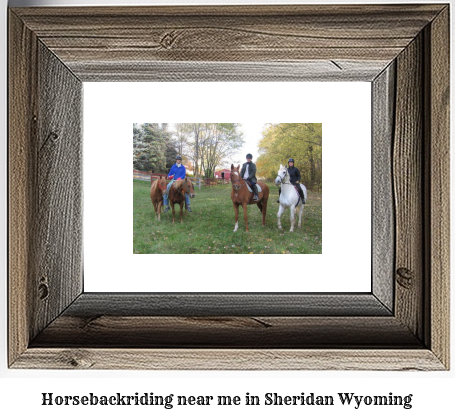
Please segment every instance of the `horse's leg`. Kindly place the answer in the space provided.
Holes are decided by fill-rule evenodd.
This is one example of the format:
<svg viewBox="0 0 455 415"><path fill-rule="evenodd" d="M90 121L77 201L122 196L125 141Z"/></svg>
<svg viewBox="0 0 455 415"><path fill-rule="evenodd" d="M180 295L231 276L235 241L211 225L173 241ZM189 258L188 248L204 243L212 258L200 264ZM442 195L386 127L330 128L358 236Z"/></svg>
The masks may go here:
<svg viewBox="0 0 455 415"><path fill-rule="evenodd" d="M281 219L281 217L285 209L282 204L280 204L279 209L277 215L277 219L278 229L281 230L282 230Z"/></svg>
<svg viewBox="0 0 455 415"><path fill-rule="evenodd" d="M233 205L235 213L235 226L234 231L235 233L238 229L238 223L239 209L239 205L233 202Z"/></svg>
<svg viewBox="0 0 455 415"><path fill-rule="evenodd" d="M184 202L181 202L180 205L180 215L181 223L183 223L183 208Z"/></svg>
<svg viewBox="0 0 455 415"><path fill-rule="evenodd" d="M292 232L294 231L295 219L295 205L292 205L290 208L290 215L291 225L290 232Z"/></svg>
<svg viewBox="0 0 455 415"><path fill-rule="evenodd" d="M162 205L162 200L160 201L158 201L157 206L157 211L156 209L158 216L158 221L160 221L160 216Z"/></svg>
<svg viewBox="0 0 455 415"><path fill-rule="evenodd" d="M157 213L156 202L152 200L152 204L155 212L155 220L157 216Z"/></svg>
<svg viewBox="0 0 455 415"><path fill-rule="evenodd" d="M267 200L265 200L263 204L262 213L262 225L265 226L266 222L267 203Z"/></svg>
<svg viewBox="0 0 455 415"><path fill-rule="evenodd" d="M299 218L298 227L301 228L302 220L302 216L304 208L304 204L301 204L300 207L299 214Z"/></svg>
<svg viewBox="0 0 455 415"><path fill-rule="evenodd" d="M246 202L242 204L244 216L244 218L246 230L247 234L249 232L248 223L247 211L248 207Z"/></svg>
<svg viewBox="0 0 455 415"><path fill-rule="evenodd" d="M260 211L261 213L263 209L262 202L262 201L258 201L257 204L258 207Z"/></svg>
<svg viewBox="0 0 455 415"><path fill-rule="evenodd" d="M171 206L172 210L172 214L173 218L172 223L175 223L175 212L174 203L169 200L169 202Z"/></svg>

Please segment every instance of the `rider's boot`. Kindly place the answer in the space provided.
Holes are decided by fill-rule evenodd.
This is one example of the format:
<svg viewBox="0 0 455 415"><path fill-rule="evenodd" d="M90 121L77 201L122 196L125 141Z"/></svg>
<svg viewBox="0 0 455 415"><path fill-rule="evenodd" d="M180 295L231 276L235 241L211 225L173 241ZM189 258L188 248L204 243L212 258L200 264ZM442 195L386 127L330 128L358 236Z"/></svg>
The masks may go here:
<svg viewBox="0 0 455 415"><path fill-rule="evenodd" d="M190 212L192 212L191 208L189 207L191 206L186 206L186 209Z"/></svg>
<svg viewBox="0 0 455 415"><path fill-rule="evenodd" d="M167 213L170 209L170 206L168 205L166 205L165 210L164 209L163 213Z"/></svg>
<svg viewBox="0 0 455 415"><path fill-rule="evenodd" d="M258 192L257 189L256 184L253 184L252 189L254 194L253 199L253 201L257 201L259 200L258 196Z"/></svg>
<svg viewBox="0 0 455 415"><path fill-rule="evenodd" d="M305 202L305 198L303 193L303 189L301 187L299 183L298 186L298 191L299 195L301 198L302 204L303 204L307 203Z"/></svg>

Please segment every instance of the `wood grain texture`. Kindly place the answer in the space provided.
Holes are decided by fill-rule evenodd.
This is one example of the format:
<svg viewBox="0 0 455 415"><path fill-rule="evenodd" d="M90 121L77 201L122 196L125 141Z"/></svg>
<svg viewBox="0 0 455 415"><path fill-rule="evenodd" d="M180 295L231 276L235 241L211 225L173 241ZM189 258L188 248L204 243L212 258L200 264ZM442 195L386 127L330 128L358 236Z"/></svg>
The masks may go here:
<svg viewBox="0 0 455 415"><path fill-rule="evenodd" d="M38 42L39 80L39 109L37 145L37 157L36 198L34 207L36 239L34 245L34 255L35 261L32 278L37 286L39 299L36 303L32 333L32 338L62 312L82 291L82 120L82 84L62 63L57 57L42 44Z"/></svg>
<svg viewBox="0 0 455 415"><path fill-rule="evenodd" d="M9 161L10 217L9 221L10 239L10 265L9 290L10 323L9 362L14 361L32 339L67 307L82 292L82 273L81 150L81 84L57 58L11 13L10 18L10 66L9 89L11 105L9 115Z"/></svg>
<svg viewBox="0 0 455 415"><path fill-rule="evenodd" d="M350 81L363 82L372 81L386 65L388 61L372 61L322 60L294 62L187 62L144 62L140 61L128 62L107 61L99 62L75 62L71 64L72 70L85 82L111 82L128 80L135 82L299 82L303 80L307 82L336 81Z"/></svg>
<svg viewBox="0 0 455 415"><path fill-rule="evenodd" d="M422 208L423 204L422 165L423 155L422 151L423 133L423 76L422 72L423 56L423 37L421 33L400 55L397 59L397 77L395 131L393 150L393 166L395 211L396 215L395 302L396 306L395 314L418 338L423 338L423 285L424 281L423 258L423 223Z"/></svg>
<svg viewBox="0 0 455 415"><path fill-rule="evenodd" d="M348 5L336 7L301 5L300 6L188 7L173 8L168 7L90 8L90 13L84 13L76 8L64 8L14 9L32 30L36 32L44 44L64 61L83 80L94 79L83 75L93 72L93 62L112 62L114 67L124 62L138 62L142 63L179 61L194 62L296 62L316 60L316 65L330 66L332 61L359 61L374 60L383 70L441 9L438 5L405 6L356 6ZM114 72L113 77L121 75L122 71ZM221 76L215 72L216 80Z"/></svg>
<svg viewBox="0 0 455 415"><path fill-rule="evenodd" d="M392 154L391 150L394 136L395 92L395 78L396 72L395 63L391 63L383 72L378 75L372 85L372 227L372 290L374 294L389 310L393 310L394 301L393 294L395 255L395 218L393 192L392 159Z"/></svg>
<svg viewBox="0 0 455 415"><path fill-rule="evenodd" d="M16 9L10 13L10 129L10 304L9 365L15 368L176 369L299 369L446 370L449 364L448 161L449 134L448 5L331 6L58 8ZM364 294L245 296L226 295L223 301L216 295L128 295L82 294L81 261L80 80L225 81L373 80L373 124L374 144L373 169L387 180L374 182L373 211L381 216L373 221L374 238L373 293ZM391 257L394 262L394 285L390 284ZM394 253L389 251L394 237Z"/></svg>
<svg viewBox="0 0 455 415"><path fill-rule="evenodd" d="M430 314L430 341L431 347L437 357L448 367L450 366L450 322L449 318L450 312L450 154L449 150L450 144L450 85L449 34L450 29L449 10L447 6L431 24L431 33L429 51L431 55L429 73L432 78L428 80L430 89L429 120L430 140L425 141L426 154L431 154L426 159L429 163L429 174L430 180L429 195L429 207L426 211L429 229L429 269L431 277L427 284L430 288L427 303Z"/></svg>
<svg viewBox="0 0 455 415"><path fill-rule="evenodd" d="M430 350L398 350L394 349L374 350L315 349L307 350L252 350L230 349L223 350L211 349L204 350L184 349L138 349L68 348L29 348L12 367L20 369L40 368L45 367L51 369L70 369L153 370L368 370L381 371L385 370L404 371L427 371L444 370L444 367Z"/></svg>
<svg viewBox="0 0 455 415"><path fill-rule="evenodd" d="M64 313L65 316L90 318L98 315L121 316L189 316L201 317L234 316L240 316L244 317L254 315L273 316L392 316L391 312L372 294L268 294L250 293L246 294L176 293L169 294L163 293L152 294L148 293L127 294L123 293L84 293L76 299Z"/></svg>
<svg viewBox="0 0 455 415"><path fill-rule="evenodd" d="M225 316L217 317L158 317L144 316L136 317L99 315L83 317L62 316L52 323L33 340L30 347L114 347L151 349L156 348L234 348L238 349L247 348L261 349L274 348L302 349L307 348L349 348L353 349L372 348L422 348L421 344L415 336L393 317L276 317L260 316L238 317Z"/></svg>
<svg viewBox="0 0 455 415"><path fill-rule="evenodd" d="M30 337L30 329L33 319L33 303L36 296L36 287L30 283L29 275L31 270L33 242L32 230L34 217L33 212L34 188L29 184L34 182L37 166L30 161L36 161L34 141L36 137L37 103L37 72L36 49L36 35L25 27L22 21L10 12L9 19L9 33L10 39L15 39L15 43L9 42L9 81L8 96L10 105L8 130L9 138L8 146L9 166L9 176L8 180L9 194L9 219L8 223L9 235L9 282L8 286L9 322L9 342L8 346L9 354L8 359L10 363L26 350Z"/></svg>

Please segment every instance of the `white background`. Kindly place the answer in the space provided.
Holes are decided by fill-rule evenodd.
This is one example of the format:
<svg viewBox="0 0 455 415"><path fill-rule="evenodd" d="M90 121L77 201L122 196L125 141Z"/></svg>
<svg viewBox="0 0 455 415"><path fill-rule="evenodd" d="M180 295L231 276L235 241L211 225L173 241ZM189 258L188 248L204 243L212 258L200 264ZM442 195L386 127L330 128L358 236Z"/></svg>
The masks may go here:
<svg viewBox="0 0 455 415"><path fill-rule="evenodd" d="M87 292L98 291L136 292L140 291L247 292L371 292L371 244L363 242L371 240L371 83L345 83L257 83L84 83L84 288ZM170 274L169 261L175 259L167 255L136 255L132 253L133 231L133 196L131 174L132 122L221 122L256 123L261 122L323 122L323 232L322 255L262 255L257 258L259 270L268 270L266 279L252 273L248 279L239 270L248 268L252 258L247 255L198 255L196 266ZM267 211L277 213L278 205L274 202L277 191L273 185ZM281 218L285 230L290 228L289 213ZM191 202L193 211L203 208L197 197ZM260 236L264 229L250 227L250 234ZM243 215L240 214L238 235L244 232ZM294 238L304 238L303 232L296 227ZM150 214L149 232L154 230L154 218ZM230 213L234 229L234 209ZM310 203L304 209L313 209ZM351 265L355 256L356 266Z"/></svg>
<svg viewBox="0 0 455 415"><path fill-rule="evenodd" d="M156 372L78 371L52 371L6 370L6 173L6 1L2 0L1 16L3 33L0 37L1 54L3 63L0 67L0 100L1 152L0 189L2 196L0 229L2 234L0 256L3 271L0 288L2 311L0 345L0 400L2 413L67 414L96 414L101 413L118 414L153 413L151 408L141 408L126 410L122 408L110 408L103 410L99 408L81 407L70 408L44 407L39 405L41 392L64 394L133 392L152 391L158 394L226 394L243 396L247 391L258 396L270 391L291 394L311 391L318 394L332 394L346 391L361 394L379 394L391 392L398 394L414 393L413 409L409 413L420 414L434 413L444 415L453 413L453 391L455 387L454 371L425 373L407 372L330 372L286 371L274 372L216 371L212 372L190 371L165 371ZM335 407L331 408L289 407L282 408L263 407L226 409L213 407L204 410L199 408L173 408L180 413L253 413L258 414L315 413L319 414L358 413L362 414L383 413L383 408L342 409ZM10 5L39 5L60 4L64 5L95 4L89 0L72 1L68 0L11 0ZM122 2L113 0L98 0L96 4L122 4ZM404 413L402 408L388 407L387 413ZM167 2L174 4L200 3L180 0ZM135 0L136 4L154 4L154 2ZM286 0L286 3L300 3L292 0ZM323 3L339 3L336 1L326 1ZM452 318L452 334L455 331ZM375 3L386 3L381 0ZM317 3L313 0L308 3Z"/></svg>

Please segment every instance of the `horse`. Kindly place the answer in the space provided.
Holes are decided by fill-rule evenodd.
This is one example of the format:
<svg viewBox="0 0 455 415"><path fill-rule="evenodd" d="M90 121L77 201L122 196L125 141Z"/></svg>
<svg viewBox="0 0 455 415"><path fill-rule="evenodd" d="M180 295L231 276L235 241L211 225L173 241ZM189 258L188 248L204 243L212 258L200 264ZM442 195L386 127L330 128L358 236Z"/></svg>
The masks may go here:
<svg viewBox="0 0 455 415"><path fill-rule="evenodd" d="M152 182L150 193L151 200L155 211L155 219L157 218L160 222L160 215L163 203L163 195L168 193L167 190L167 184L165 176L164 176Z"/></svg>
<svg viewBox="0 0 455 415"><path fill-rule="evenodd" d="M278 219L278 228L282 230L281 221L281 216L286 208L290 208L290 217L291 225L290 232L294 232L295 218L295 213L297 209L299 217L298 227L301 228L302 215L304 207L304 203L302 201L293 185L290 182L290 178L286 166L280 165L275 183L277 186L281 185L281 192L279 200L280 204L279 210L277 215ZM307 188L302 184L300 184L304 194L305 204L307 200Z"/></svg>
<svg viewBox="0 0 455 415"><path fill-rule="evenodd" d="M180 205L180 214L181 222L183 222L183 205L185 201L185 207L186 209L185 194L188 194L190 198L195 198L194 188L192 183L190 179L186 178L184 179L175 181L169 190L169 202L171 206L173 219L172 223L175 223L175 213L174 204Z"/></svg>
<svg viewBox="0 0 455 415"><path fill-rule="evenodd" d="M235 168L231 164L231 175L230 177L232 186L231 197L235 213L235 225L234 232L238 231L238 226L239 206L241 205L243 209L246 231L249 233L247 213L247 204L256 204L262 213L262 225L265 226L266 220L267 205L269 194L269 187L263 182L257 182L260 186L262 190L258 194L258 201L253 201L253 193L248 190L247 184L244 179L240 177L240 164Z"/></svg>

